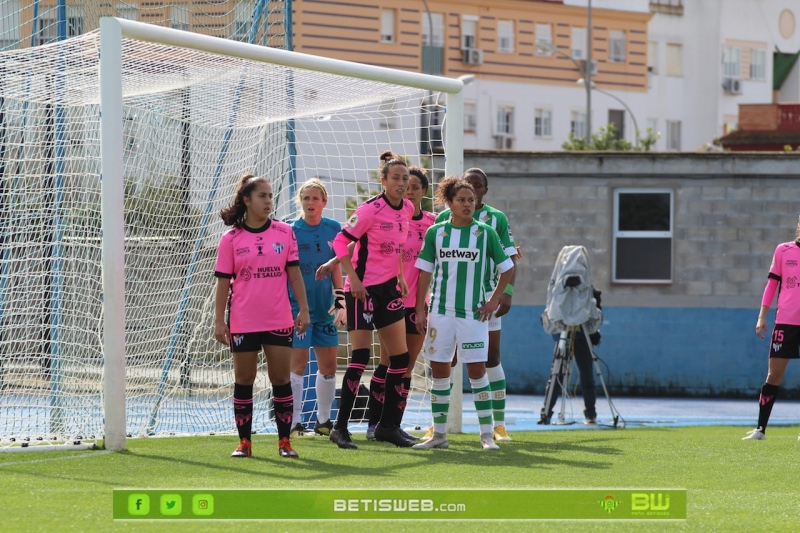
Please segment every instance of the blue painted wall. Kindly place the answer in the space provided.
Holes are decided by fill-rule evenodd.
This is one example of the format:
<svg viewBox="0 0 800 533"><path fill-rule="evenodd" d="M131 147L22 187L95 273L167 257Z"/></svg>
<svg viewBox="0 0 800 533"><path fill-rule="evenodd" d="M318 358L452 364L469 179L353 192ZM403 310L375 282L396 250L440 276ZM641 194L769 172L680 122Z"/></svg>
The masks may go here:
<svg viewBox="0 0 800 533"><path fill-rule="evenodd" d="M600 366L611 395L728 397L755 398L766 377L769 342L754 335L758 309L604 307L604 321L601 344L595 348L598 355L609 367ZM543 394L552 363L554 342L542 329L540 321L543 306L513 306L509 314L503 317L501 355L510 394ZM800 398L800 362L790 362L779 394L783 398ZM770 329L774 321L774 310L767 319Z"/></svg>

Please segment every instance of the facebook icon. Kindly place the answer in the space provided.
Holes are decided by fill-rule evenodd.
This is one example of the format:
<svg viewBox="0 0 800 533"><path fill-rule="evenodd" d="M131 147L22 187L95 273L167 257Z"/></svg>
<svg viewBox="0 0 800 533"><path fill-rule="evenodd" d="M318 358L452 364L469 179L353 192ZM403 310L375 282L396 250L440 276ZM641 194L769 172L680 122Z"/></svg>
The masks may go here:
<svg viewBox="0 0 800 533"><path fill-rule="evenodd" d="M129 495L128 500L128 511L129 515L140 516L148 515L150 511L150 499L147 494L137 493Z"/></svg>

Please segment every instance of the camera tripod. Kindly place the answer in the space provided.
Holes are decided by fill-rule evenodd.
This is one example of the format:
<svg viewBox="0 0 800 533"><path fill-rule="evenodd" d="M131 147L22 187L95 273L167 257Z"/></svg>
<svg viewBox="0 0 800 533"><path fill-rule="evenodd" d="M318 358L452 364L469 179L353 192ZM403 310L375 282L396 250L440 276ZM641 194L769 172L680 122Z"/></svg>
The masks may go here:
<svg viewBox="0 0 800 533"><path fill-rule="evenodd" d="M556 389L560 387L562 398L557 424L570 424L575 422L567 422L565 418L566 401L569 397L568 389L574 364L573 355L574 342L575 344L578 331L582 332L590 353L594 370L608 402L612 417L614 428L625 426L624 421L613 404L607 389L600 367L598 358L592 346L588 332L585 324L580 326L568 326L566 330L562 331L554 349L554 353L550 376L546 388L544 402L541 412L539 424L550 425L552 414L550 408Z"/></svg>

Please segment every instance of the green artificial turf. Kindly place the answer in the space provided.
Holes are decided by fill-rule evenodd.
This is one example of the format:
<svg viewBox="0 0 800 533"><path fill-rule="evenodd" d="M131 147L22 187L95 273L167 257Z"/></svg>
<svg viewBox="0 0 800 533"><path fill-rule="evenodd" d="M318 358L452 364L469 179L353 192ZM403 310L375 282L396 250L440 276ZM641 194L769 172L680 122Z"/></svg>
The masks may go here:
<svg viewBox="0 0 800 533"><path fill-rule="evenodd" d="M126 452L95 451L0 454L0 530L5 531L326 531L446 532L505 531L797 531L800 526L800 505L797 501L800 445L795 428L771 427L766 441L741 441L744 429L731 427L691 427L577 431L545 431L513 433L514 442L502 443L500 451L483 451L475 434L451 435L449 450L419 451L366 442L363 435L353 435L359 450L341 450L323 437L297 439L293 445L301 457L297 461L279 458L275 436L255 436L252 459L230 459L236 437L213 437L128 439ZM219 522L147 521L112 521L112 492L113 488L235 489L239 488L346 489L363 488L687 488L687 520L674 522L636 521L503 522L463 521L427 523L419 521L280 521Z"/></svg>

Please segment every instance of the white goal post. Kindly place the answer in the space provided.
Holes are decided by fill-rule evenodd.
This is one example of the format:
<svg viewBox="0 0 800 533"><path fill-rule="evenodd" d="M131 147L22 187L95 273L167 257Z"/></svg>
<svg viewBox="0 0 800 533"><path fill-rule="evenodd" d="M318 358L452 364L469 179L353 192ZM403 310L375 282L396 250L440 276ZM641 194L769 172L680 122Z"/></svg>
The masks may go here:
<svg viewBox="0 0 800 533"><path fill-rule="evenodd" d="M102 18L99 30L49 44L0 52L0 452L79 448L103 438L107 450L125 450L126 437L235 434L232 412L233 371L229 350L213 339L214 262L219 238L226 229L219 216L244 171L268 177L273 182L275 219L290 220L302 213L294 201L299 183L311 178L321 178L330 193L324 215L344 223L354 205L378 191L377 169L381 152L388 149L427 169L432 181L463 171L463 82L457 80L335 60L113 18ZM417 363L403 423L417 429L430 423L430 369ZM254 391L253 433L275 432L266 366L260 363ZM314 376L309 369L301 403L304 424L312 423L316 412ZM461 432L461 386L453 391L449 429ZM339 370L349 354L347 334L340 330ZM364 396L359 396L352 421L362 425ZM455 383L462 383L461 368L456 368ZM377 346L369 368L377 364Z"/></svg>
<svg viewBox="0 0 800 533"><path fill-rule="evenodd" d="M302 69L358 79L377 81L447 94L447 119L444 124L446 144L444 175L460 175L463 170L463 82L456 80L330 59L221 39L115 18L103 18L100 25L100 100L102 211L103 330L105 443L106 449L121 450L125 448L126 429L125 390L125 345L119 341L125 338L125 261L123 123L123 38L204 52L253 62L279 65L292 69ZM455 387L451 410L452 430L461 431L460 387ZM456 384L461 382L460 371L456 376ZM375 146L376 155L382 147Z"/></svg>

